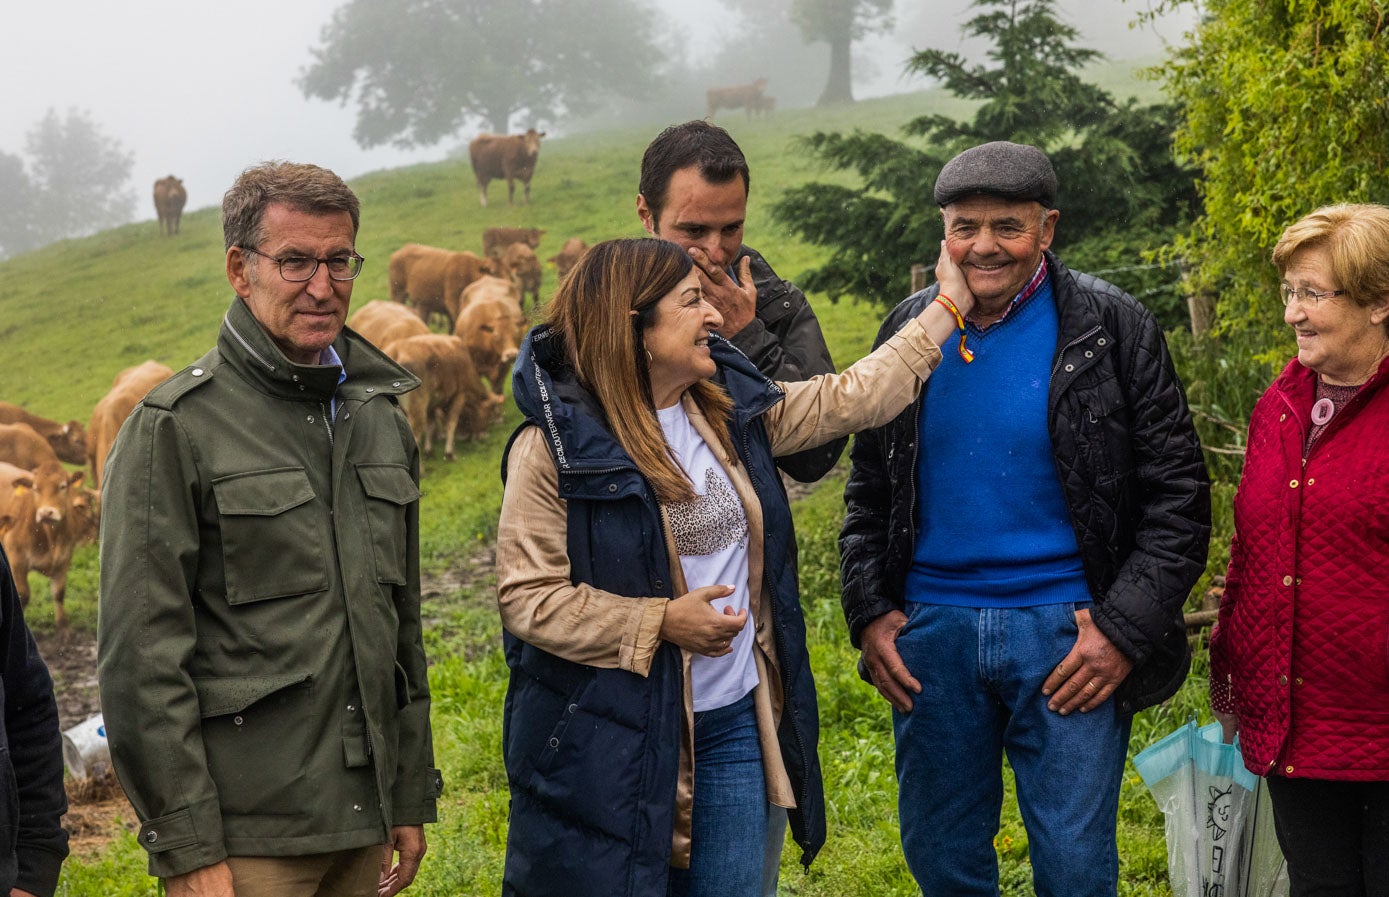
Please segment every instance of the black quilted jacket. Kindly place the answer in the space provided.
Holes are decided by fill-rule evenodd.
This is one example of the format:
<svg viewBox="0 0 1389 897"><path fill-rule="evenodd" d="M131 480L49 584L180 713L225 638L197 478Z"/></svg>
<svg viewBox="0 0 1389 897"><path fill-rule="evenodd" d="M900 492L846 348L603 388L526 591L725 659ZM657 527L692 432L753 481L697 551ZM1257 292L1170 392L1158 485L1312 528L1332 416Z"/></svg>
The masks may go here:
<svg viewBox="0 0 1389 897"><path fill-rule="evenodd" d="M1182 618L1183 603L1205 566L1210 528L1209 482L1197 435L1158 323L1143 306L1122 290L1093 276L1071 272L1050 253L1046 254L1059 314L1059 336L1049 393L1049 426L1055 459L1095 606L1091 614L1096 625L1136 666L1115 695L1120 711L1130 714L1174 694L1185 677L1191 659ZM903 607L903 592L915 539L917 440L920 403L915 403L889 425L858 435L851 451L852 468L845 494L847 512L840 538L843 609L856 647L865 625L883 614ZM885 320L875 345L881 343L936 297L937 285L905 299Z"/></svg>

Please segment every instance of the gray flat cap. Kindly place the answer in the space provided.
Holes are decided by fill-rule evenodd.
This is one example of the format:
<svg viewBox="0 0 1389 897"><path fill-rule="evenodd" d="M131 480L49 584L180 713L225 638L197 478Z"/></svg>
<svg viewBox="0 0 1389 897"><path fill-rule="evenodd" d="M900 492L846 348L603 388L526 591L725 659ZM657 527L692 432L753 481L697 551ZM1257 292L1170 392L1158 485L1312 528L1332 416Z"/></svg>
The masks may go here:
<svg viewBox="0 0 1389 897"><path fill-rule="evenodd" d="M934 199L942 207L970 195L989 194L1012 200L1028 200L1038 202L1048 209L1054 207L1057 190L1057 179L1051 164L1045 154L1036 147L1003 141L996 141L973 147L958 154L941 169L934 188Z"/></svg>

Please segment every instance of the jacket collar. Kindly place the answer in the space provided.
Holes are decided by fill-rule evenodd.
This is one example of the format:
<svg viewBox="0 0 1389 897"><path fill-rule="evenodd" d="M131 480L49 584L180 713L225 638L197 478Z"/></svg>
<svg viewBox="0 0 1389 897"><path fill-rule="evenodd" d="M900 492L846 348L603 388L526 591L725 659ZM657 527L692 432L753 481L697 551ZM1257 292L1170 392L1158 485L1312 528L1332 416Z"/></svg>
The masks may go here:
<svg viewBox="0 0 1389 897"><path fill-rule="evenodd" d="M300 365L288 360L255 318L242 298L235 297L226 313L217 340L218 355L246 379L268 394L278 398L301 401L326 401L332 398L364 400L378 394L399 395L420 386L420 381L345 326L332 346L344 365ZM339 386L339 375L344 369L348 378Z"/></svg>
<svg viewBox="0 0 1389 897"><path fill-rule="evenodd" d="M532 329L522 344L513 373L513 398L527 419L545 431L546 439L560 474L609 473L615 468L636 471L635 465L609 430L604 412L594 397L578 383L564 350L562 336L545 324ZM724 338L714 335L710 341L711 353L719 368L717 378L728 391L735 404L735 426L741 426L785 398L782 389L759 372L745 355Z"/></svg>

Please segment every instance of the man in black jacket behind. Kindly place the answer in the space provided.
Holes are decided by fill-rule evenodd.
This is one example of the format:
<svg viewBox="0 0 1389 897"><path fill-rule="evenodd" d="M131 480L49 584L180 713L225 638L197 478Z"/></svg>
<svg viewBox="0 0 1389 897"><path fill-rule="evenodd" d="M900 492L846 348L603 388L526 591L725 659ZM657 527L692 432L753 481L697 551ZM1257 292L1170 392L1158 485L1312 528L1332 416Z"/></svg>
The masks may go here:
<svg viewBox="0 0 1389 897"><path fill-rule="evenodd" d="M1205 564L1209 531L1209 486L1200 447L1159 327L1151 314L1125 292L1092 276L1071 272L1049 250L1057 219L1055 174L1044 153L1033 147L997 141L967 150L942 167L934 190L945 223L944 249L963 270L976 304L927 385L920 400L894 421L855 440L841 539L843 604L853 643L862 649L861 670L893 708L902 839L907 861L924 895L997 895L996 835L1003 792L1003 754L1012 766L1038 896L1099 897L1116 893L1118 870L1115 823L1132 713L1175 693L1190 666L1181 608ZM883 323L879 343L930 301L953 307L935 285L905 300Z"/></svg>
<svg viewBox="0 0 1389 897"><path fill-rule="evenodd" d="M15 897L52 897L56 889L61 865L68 852L68 835L59 823L67 808L63 779L62 744L52 680L26 625L7 557L0 548L0 696L3 700L3 726L0 730L0 771L0 809L0 894Z"/></svg>
<svg viewBox="0 0 1389 897"><path fill-rule="evenodd" d="M642 160L637 210L647 233L683 246L698 266L705 295L725 320L720 332L754 362L765 376L776 381L799 381L836 370L817 319L803 293L792 283L781 279L758 252L742 244L751 173L741 149L725 130L700 119L667 128L648 145ZM800 482L813 482L824 476L836 463L848 441L843 439L777 460L779 469Z"/></svg>

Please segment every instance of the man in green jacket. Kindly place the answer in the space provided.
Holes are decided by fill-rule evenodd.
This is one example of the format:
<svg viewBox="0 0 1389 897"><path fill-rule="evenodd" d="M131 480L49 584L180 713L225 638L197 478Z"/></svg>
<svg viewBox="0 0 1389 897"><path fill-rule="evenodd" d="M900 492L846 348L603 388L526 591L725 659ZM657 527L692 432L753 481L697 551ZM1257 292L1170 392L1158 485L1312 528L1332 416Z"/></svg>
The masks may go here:
<svg viewBox="0 0 1389 897"><path fill-rule="evenodd" d="M433 822L442 780L433 765L426 664L422 646L418 557L418 451L396 399L419 382L343 325L362 258L354 250L359 214L358 199L334 173L308 164L270 163L246 170L223 199L227 277L236 293L212 351L150 392L121 429L104 476L98 676L110 747L121 783L141 819L139 839L170 897L309 897L313 895L393 895L411 883L425 850L423 823Z"/></svg>

